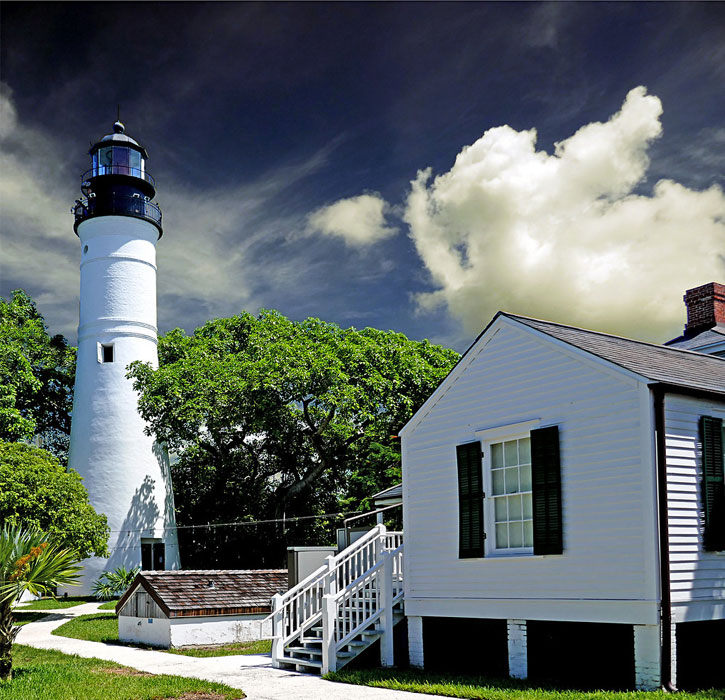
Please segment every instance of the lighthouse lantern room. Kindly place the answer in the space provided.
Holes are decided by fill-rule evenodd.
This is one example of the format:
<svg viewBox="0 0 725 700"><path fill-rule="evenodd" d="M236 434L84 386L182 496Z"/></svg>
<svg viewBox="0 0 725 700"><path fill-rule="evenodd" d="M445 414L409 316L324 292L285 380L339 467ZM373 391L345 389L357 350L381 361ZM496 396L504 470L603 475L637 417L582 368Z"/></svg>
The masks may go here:
<svg viewBox="0 0 725 700"><path fill-rule="evenodd" d="M161 211L155 202L155 181L146 170L147 152L138 142L126 135L124 125L117 120L111 132L91 147L92 167L82 177L83 199L77 200L72 210L75 217L74 229L81 243L78 349L69 459L69 466L81 474L95 510L107 516L110 529L109 558L85 559L81 593L88 594L99 575L118 567L152 569L176 569L180 566L168 456L164 447L145 434L146 425L137 410L138 397L126 375L128 364L137 360L157 366L156 265L156 244L162 234Z"/></svg>

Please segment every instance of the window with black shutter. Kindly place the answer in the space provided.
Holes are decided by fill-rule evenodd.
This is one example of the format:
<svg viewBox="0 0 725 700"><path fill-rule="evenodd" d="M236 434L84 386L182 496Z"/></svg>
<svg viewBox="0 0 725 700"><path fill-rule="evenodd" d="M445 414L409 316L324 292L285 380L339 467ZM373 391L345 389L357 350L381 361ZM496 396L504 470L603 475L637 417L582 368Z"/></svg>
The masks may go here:
<svg viewBox="0 0 725 700"><path fill-rule="evenodd" d="M482 482L482 455L480 442L473 442L456 446L458 477L459 505L459 558L465 558L484 557L483 489Z"/></svg>
<svg viewBox="0 0 725 700"><path fill-rule="evenodd" d="M700 427L702 446L702 497L704 520L704 550L709 551L725 551L725 470L723 460L723 420L710 416L701 416Z"/></svg>
<svg viewBox="0 0 725 700"><path fill-rule="evenodd" d="M561 494L561 473L558 425L531 430L531 454L533 509L534 555L561 554L563 549L562 499Z"/></svg>

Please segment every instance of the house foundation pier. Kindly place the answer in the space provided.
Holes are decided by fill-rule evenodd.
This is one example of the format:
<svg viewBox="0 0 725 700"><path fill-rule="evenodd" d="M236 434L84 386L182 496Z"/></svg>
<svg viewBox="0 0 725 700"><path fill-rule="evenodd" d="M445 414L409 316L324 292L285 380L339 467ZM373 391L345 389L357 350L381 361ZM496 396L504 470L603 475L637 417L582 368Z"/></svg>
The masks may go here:
<svg viewBox="0 0 725 700"><path fill-rule="evenodd" d="M408 634L409 660L410 667L417 668L423 669L424 665L423 627L423 618L420 616L407 616Z"/></svg>
<svg viewBox="0 0 725 700"><path fill-rule="evenodd" d="M523 679L528 677L527 623L526 620L516 619L508 619L507 624L508 654L509 676L513 678Z"/></svg>
<svg viewBox="0 0 725 700"><path fill-rule="evenodd" d="M655 690L661 688L663 683L661 648L662 650L661 637L663 632L671 634L671 654L672 684L676 683L675 673L676 665L676 641L674 624L664 629L662 625L634 625L635 686L637 690Z"/></svg>

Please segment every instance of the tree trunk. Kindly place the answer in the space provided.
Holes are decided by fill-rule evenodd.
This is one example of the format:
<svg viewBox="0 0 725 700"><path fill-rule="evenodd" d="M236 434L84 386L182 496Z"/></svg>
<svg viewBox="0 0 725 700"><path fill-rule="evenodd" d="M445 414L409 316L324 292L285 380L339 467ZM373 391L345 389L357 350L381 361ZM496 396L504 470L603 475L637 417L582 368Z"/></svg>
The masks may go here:
<svg viewBox="0 0 725 700"><path fill-rule="evenodd" d="M9 681L12 677L12 664L11 651L14 640L19 630L19 627L14 626L12 611L10 603L2 603L0 606L0 681Z"/></svg>

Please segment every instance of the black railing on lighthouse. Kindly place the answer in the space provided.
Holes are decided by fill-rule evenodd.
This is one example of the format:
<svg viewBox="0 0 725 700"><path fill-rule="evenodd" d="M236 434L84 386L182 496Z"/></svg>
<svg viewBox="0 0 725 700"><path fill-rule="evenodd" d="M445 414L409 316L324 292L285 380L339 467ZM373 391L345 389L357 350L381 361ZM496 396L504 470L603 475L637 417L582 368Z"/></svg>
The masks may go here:
<svg viewBox="0 0 725 700"><path fill-rule="evenodd" d="M131 216L147 220L161 228L162 214L158 205L139 196L130 196L115 194L107 194L101 197L90 196L89 198L77 200L72 210L75 217L75 226L85 220L96 216L115 215Z"/></svg>

